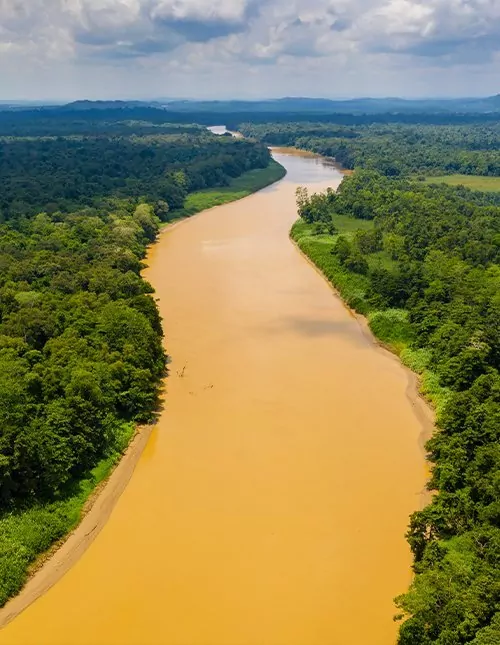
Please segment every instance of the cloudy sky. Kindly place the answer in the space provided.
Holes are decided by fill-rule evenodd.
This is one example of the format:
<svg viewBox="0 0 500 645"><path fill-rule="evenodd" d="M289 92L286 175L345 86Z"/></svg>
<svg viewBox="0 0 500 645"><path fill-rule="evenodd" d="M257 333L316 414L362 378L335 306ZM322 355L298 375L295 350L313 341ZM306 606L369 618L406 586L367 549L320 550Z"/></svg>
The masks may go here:
<svg viewBox="0 0 500 645"><path fill-rule="evenodd" d="M336 97L369 96L468 96L500 93L500 0L0 0L0 99L150 98L157 97L225 98L251 98L289 95Z"/></svg>

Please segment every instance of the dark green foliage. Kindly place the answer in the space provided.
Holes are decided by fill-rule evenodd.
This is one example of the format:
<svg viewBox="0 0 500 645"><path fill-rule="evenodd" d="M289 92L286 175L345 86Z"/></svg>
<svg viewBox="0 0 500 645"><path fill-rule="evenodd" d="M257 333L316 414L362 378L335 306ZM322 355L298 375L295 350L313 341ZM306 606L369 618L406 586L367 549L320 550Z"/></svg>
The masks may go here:
<svg viewBox="0 0 500 645"><path fill-rule="evenodd" d="M361 253L358 251L354 251L345 259L344 266L350 271L360 274L365 275L368 273L369 269L368 263Z"/></svg>
<svg viewBox="0 0 500 645"><path fill-rule="evenodd" d="M347 260L350 256L352 252L352 246L349 242L347 238L342 235L338 237L332 250L332 254L336 256L341 264L345 264Z"/></svg>
<svg viewBox="0 0 500 645"><path fill-rule="evenodd" d="M4 219L18 219L43 210L49 213L92 205L99 206L101 199L113 196L123 198L144 198L148 201L157 203L156 213L162 221L167 221L169 211L181 208L188 193L215 186L227 186L231 180L254 168L264 168L269 164L270 156L266 146L241 140L218 137L202 130L190 133L135 137L63 137L40 139L6 139L0 142L0 211Z"/></svg>
<svg viewBox="0 0 500 645"><path fill-rule="evenodd" d="M328 124L330 128L329 136L348 137L348 128L373 124L386 124L469 125L498 123L498 97L492 97L493 105L488 98L484 105L471 104L464 106L460 101L436 108L435 102L382 101L378 103L371 100L333 102L313 99L313 104L303 99L298 99L256 102L247 101L213 102L177 101L170 104L167 111L158 105L136 102L119 102L79 101L67 106L24 109L0 109L0 136L64 136L70 134L93 136L104 133L119 136L134 134L150 134L192 131L200 128L191 124L203 124L207 126L225 123L229 130L237 130L240 124L279 124L285 129L300 123L301 129L306 134L314 136ZM290 144L288 140L274 142L282 145Z"/></svg>
<svg viewBox="0 0 500 645"><path fill-rule="evenodd" d="M358 231L355 236L355 243L357 247L362 254L368 254L377 252L383 250L383 237L380 228L372 231Z"/></svg>
<svg viewBox="0 0 500 645"><path fill-rule="evenodd" d="M305 201L300 207L312 222L324 220L326 208L333 223L348 216L361 222L371 219L373 228L332 239L330 256L352 277L346 277L336 268L333 272L324 256L317 258L313 247L301 246L344 293L343 284L352 284L355 274L367 273L361 299L357 304L350 294L347 300L361 312L372 311L369 324L378 337L396 347L395 339L418 356L425 357L425 367L435 375L436 387L448 393L439 409L437 430L427 447L433 467L429 488L437 491L428 507L412 515L407 536L414 555L416 577L408 593L396 599L406 619L401 625L400 645L456 645L497 643L499 638L500 566L500 246L496 243L500 232L500 208L495 197L466 190L389 178L371 171L358 171L353 177L345 179L337 194L314 195L313 209ZM384 265L376 259L383 251L392 258Z"/></svg>
<svg viewBox="0 0 500 645"><path fill-rule="evenodd" d="M369 267L367 262L358 248L354 246L343 236L339 236L336 241L331 253L336 256L340 264L345 267L349 271L364 275L368 274Z"/></svg>
<svg viewBox="0 0 500 645"><path fill-rule="evenodd" d="M340 126L334 123L301 122L297 123L274 122L261 124L245 123L238 127L246 135L272 145L288 145L316 152L333 158L346 169L360 168L377 170L388 177L421 174L429 175L452 174L500 176L500 126L498 122L469 125L425 125L424 118L421 125L399 125L397 116L393 116L392 123L349 126Z"/></svg>
<svg viewBox="0 0 500 645"><path fill-rule="evenodd" d="M298 209L299 214L307 223L318 222L324 222L330 224L332 223L331 216L329 209L329 202L321 196L314 194L309 196L307 189L299 187L296 192Z"/></svg>
<svg viewBox="0 0 500 645"><path fill-rule="evenodd" d="M161 343L162 332L156 305L150 294L151 288L139 275L146 246L156 234L159 222L147 204L98 211L89 209L69 214L39 215L23 222L21 233L5 224L0 230L0 259L2 266L0 281L0 410L1 422L0 445L0 503L4 508L15 502L26 502L63 495L68 484L92 468L107 451L113 449L123 421L148 419L155 407L157 387L166 364Z"/></svg>

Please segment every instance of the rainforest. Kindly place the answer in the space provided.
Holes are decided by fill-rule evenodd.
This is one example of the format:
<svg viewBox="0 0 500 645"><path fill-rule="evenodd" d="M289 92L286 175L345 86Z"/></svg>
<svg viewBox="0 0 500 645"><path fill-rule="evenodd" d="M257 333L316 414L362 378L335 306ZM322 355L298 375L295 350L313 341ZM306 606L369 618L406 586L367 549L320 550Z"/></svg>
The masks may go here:
<svg viewBox="0 0 500 645"><path fill-rule="evenodd" d="M108 628L93 600L106 588L78 577L108 571L114 593L103 599L116 625L109 633L127 644L147 632L152 643L249 642L253 645L328 643L402 645L496 645L500 639L500 132L497 114L486 112L320 112L290 100L291 111L271 105L181 104L169 110L145 105L79 103L61 108L0 111L0 605L7 605L79 524L96 496L139 433L151 433L145 454L106 528L114 546L100 538L63 580L0 633L0 643L27 643L35 628L42 644L94 638ZM136 621L129 631L122 620L128 573L150 601L135 606ZM336 290L335 296L290 243L290 238ZM206 126L224 122L241 136L211 134ZM420 405L433 410L436 424L421 423ZM69 600L61 620L53 621L64 599ZM154 603L168 597L172 613ZM193 601L203 621L191 621ZM356 628L356 611L370 618ZM140 555L122 568L131 551Z"/></svg>

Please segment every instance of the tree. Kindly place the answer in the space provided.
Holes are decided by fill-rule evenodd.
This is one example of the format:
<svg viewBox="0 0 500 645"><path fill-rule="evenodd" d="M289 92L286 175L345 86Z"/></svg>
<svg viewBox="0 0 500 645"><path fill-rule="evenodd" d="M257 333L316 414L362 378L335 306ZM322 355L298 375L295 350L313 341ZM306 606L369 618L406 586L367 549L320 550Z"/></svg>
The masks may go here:
<svg viewBox="0 0 500 645"><path fill-rule="evenodd" d="M155 214L159 219L160 221L165 222L168 220L168 214L170 210L169 206L167 202L163 200L158 200L155 205L154 210Z"/></svg>
<svg viewBox="0 0 500 645"><path fill-rule="evenodd" d="M345 264L345 263L352 253L352 249L351 245L346 237L340 234L336 240L331 252L336 256L341 264Z"/></svg>

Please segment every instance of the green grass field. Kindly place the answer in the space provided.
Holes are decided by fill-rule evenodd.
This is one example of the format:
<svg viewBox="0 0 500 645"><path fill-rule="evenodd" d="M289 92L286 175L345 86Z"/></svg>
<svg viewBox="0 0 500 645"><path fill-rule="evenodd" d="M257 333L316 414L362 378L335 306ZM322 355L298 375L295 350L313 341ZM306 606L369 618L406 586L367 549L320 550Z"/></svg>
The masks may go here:
<svg viewBox="0 0 500 645"><path fill-rule="evenodd" d="M243 198L274 183L285 176L286 171L280 164L272 159L268 168L252 170L233 180L228 187L213 188L199 191L189 194L186 199L184 208L177 211L172 212L174 219L191 216L206 209L232 202Z"/></svg>
<svg viewBox="0 0 500 645"><path fill-rule="evenodd" d="M455 174L455 175L436 176L426 178L426 183L445 183L454 186L463 185L473 190L488 192L500 192L500 177L479 176Z"/></svg>

